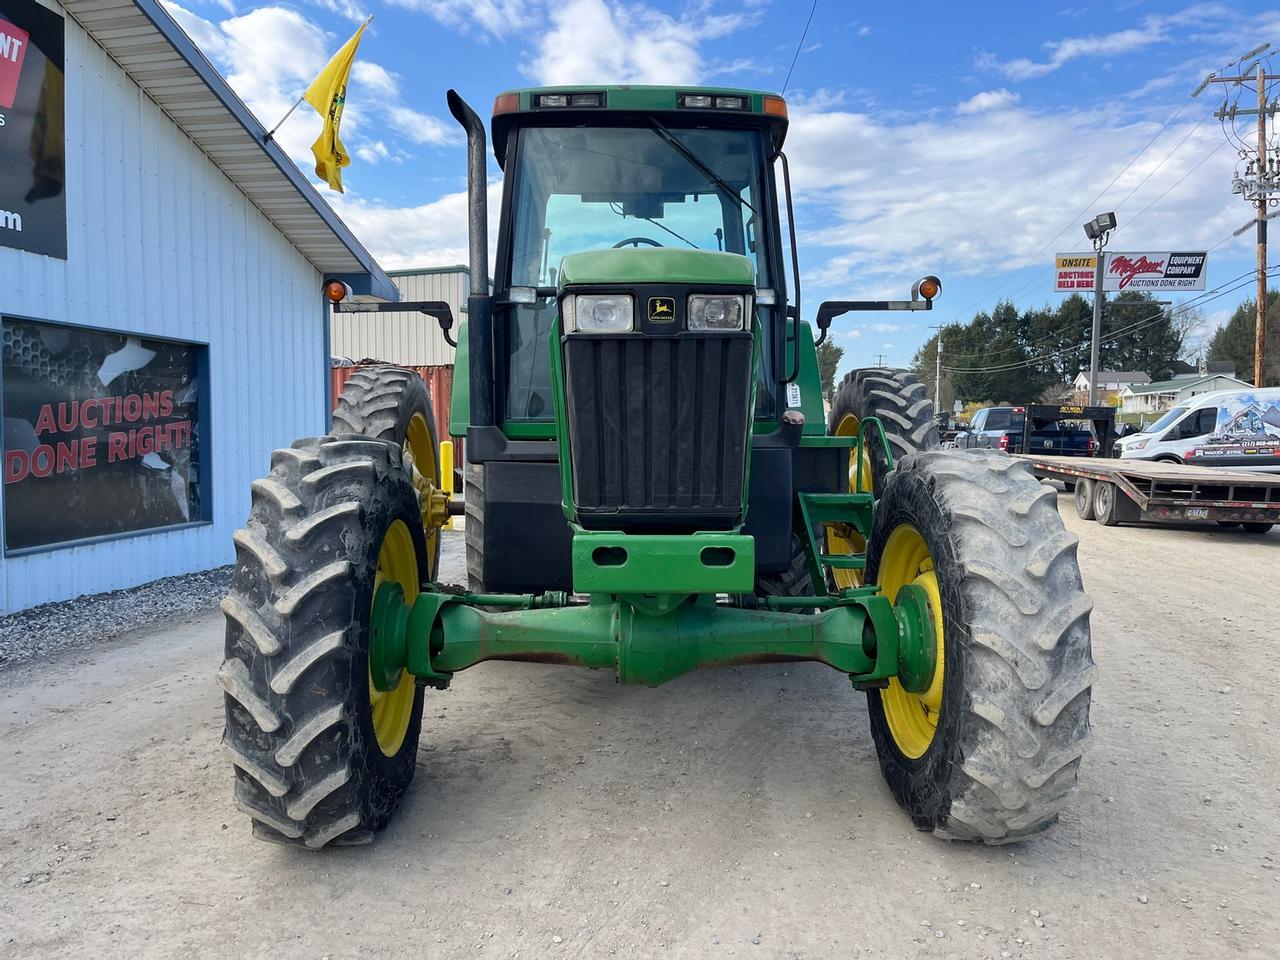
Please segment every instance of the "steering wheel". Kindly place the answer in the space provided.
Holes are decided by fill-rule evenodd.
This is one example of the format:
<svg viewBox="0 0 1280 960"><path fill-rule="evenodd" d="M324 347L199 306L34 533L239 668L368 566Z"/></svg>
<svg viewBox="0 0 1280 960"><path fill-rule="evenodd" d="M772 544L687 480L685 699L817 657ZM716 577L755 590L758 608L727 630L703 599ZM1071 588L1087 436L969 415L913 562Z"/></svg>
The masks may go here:
<svg viewBox="0 0 1280 960"><path fill-rule="evenodd" d="M612 248L617 249L627 245L631 245L637 248L642 244L645 244L654 247L660 248L664 245L650 238L639 236L624 239L614 244Z"/></svg>

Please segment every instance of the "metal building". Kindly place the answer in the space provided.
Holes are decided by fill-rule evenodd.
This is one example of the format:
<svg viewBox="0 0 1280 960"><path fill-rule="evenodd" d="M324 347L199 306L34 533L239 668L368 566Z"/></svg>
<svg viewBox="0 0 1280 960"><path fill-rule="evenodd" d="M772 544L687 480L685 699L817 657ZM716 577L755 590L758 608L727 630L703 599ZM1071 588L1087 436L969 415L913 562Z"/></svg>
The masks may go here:
<svg viewBox="0 0 1280 960"><path fill-rule="evenodd" d="M351 360L375 359L412 367L453 366L455 349L447 344L436 321L421 314L396 311L385 313L335 313L332 322L332 349L334 356ZM449 304L458 323L465 317L470 270L465 266L445 266L389 271L388 275L405 301L443 301Z"/></svg>
<svg viewBox="0 0 1280 960"><path fill-rule="evenodd" d="M267 472L271 449L326 430L329 401L328 310L320 293L326 278L344 279L356 294L394 300L398 292L377 264L156 0L0 0L0 305L3 334L4 466L0 613L224 564L233 560L232 533L247 517L251 481Z"/></svg>

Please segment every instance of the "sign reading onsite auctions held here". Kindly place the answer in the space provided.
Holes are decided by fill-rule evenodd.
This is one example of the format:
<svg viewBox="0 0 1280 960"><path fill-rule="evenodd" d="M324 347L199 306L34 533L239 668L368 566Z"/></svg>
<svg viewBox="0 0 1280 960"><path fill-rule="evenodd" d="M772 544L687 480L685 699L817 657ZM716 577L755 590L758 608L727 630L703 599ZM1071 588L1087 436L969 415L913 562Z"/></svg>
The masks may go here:
<svg viewBox="0 0 1280 960"><path fill-rule="evenodd" d="M62 259L66 257L64 98L64 20L33 0L0 0L0 245Z"/></svg>
<svg viewBox="0 0 1280 960"><path fill-rule="evenodd" d="M1206 270L1207 252L1146 252L1140 253L1106 252L1104 275L1104 292L1115 292L1129 289L1148 291L1202 291L1206 289ZM1059 253L1055 260L1055 292L1089 292L1093 290L1097 256L1092 253Z"/></svg>

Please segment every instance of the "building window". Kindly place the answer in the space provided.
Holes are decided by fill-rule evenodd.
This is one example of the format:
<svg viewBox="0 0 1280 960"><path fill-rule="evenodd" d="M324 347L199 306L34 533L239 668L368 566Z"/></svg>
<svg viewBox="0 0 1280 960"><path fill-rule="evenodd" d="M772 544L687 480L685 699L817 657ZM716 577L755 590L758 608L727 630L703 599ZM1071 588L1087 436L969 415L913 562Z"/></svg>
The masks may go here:
<svg viewBox="0 0 1280 960"><path fill-rule="evenodd" d="M4 543L6 553L51 547L94 538L121 536L210 519L204 438L206 347L189 343L3 316L3 363Z"/></svg>

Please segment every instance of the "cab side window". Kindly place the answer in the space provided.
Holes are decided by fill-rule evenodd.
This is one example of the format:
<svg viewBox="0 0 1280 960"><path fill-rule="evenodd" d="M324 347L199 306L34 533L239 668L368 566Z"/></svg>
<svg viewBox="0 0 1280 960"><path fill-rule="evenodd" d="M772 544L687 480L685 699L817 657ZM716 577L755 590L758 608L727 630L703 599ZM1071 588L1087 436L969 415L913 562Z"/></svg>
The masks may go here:
<svg viewBox="0 0 1280 960"><path fill-rule="evenodd" d="M1218 410L1215 406L1198 410L1185 417L1174 430L1174 435L1169 439L1193 439L1209 435L1214 432L1217 422Z"/></svg>

